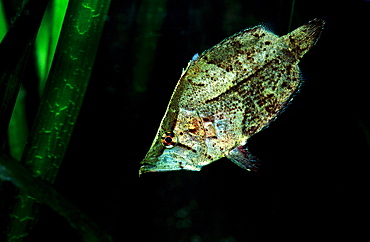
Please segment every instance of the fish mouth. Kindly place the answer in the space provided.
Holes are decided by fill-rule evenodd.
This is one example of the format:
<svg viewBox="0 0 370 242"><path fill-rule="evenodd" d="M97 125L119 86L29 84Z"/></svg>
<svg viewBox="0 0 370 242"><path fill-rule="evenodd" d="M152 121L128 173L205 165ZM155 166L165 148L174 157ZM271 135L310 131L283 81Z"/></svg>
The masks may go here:
<svg viewBox="0 0 370 242"><path fill-rule="evenodd" d="M142 173L150 172L154 171L155 167L156 166L149 163L142 163L142 165L140 167L139 171L139 175L144 174Z"/></svg>

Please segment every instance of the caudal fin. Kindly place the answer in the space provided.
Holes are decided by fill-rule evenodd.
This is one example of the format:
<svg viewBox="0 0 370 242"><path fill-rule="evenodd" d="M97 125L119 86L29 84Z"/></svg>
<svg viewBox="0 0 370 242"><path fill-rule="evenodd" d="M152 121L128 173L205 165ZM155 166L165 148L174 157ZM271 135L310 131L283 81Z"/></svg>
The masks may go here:
<svg viewBox="0 0 370 242"><path fill-rule="evenodd" d="M281 37L282 40L285 41L291 50L296 56L297 61L309 50L315 45L321 34L325 24L325 21L321 19L315 19L296 29L288 34Z"/></svg>

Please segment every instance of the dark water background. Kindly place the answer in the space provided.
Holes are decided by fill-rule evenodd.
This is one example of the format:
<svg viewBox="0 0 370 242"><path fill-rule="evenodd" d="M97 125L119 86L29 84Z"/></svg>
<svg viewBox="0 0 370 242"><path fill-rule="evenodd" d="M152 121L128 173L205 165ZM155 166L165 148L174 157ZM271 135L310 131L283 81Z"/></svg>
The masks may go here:
<svg viewBox="0 0 370 242"><path fill-rule="evenodd" d="M135 87L133 70L137 64L137 51L134 47L138 37L138 12L143 1L117 1L113 0L84 104L66 156L55 183L55 188L79 207L118 241L334 241L338 239L357 241L356 237L364 239L365 201L369 181L365 166L370 161L369 80L369 51L370 1L296 1L291 26L291 30L315 18L324 18L327 23L318 44L304 56L300 64L305 84L293 103L271 126L250 140L250 150L264 162L258 173L247 173L225 158L203 168L201 172L174 172L138 175L139 164L149 148L181 71L195 53L200 53L241 29L264 23L278 35L287 34L292 1L190 0L169 0L163 10L165 17L162 27L151 34L158 36L153 60L143 70L149 74L139 93ZM59 242L77 237L65 220L46 207L41 210L39 221L31 235L30 241L47 241L51 233Z"/></svg>

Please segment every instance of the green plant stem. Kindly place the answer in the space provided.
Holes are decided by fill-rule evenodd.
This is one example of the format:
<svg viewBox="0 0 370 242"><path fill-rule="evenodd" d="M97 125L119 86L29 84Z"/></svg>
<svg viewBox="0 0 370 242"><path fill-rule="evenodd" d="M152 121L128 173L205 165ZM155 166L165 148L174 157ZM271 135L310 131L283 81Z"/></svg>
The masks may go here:
<svg viewBox="0 0 370 242"><path fill-rule="evenodd" d="M12 157L18 161L20 160L27 140L28 134L28 128L26 116L26 102L25 98L26 96L24 88L21 87L14 107L9 126L8 131L8 138L9 152Z"/></svg>
<svg viewBox="0 0 370 242"><path fill-rule="evenodd" d="M71 0L68 5L66 14L53 63L47 81L33 128L23 154L21 162L27 165L34 175L52 183L55 179L71 137L90 77L101 34L110 3L110 0L89 0L83 1ZM16 239L26 234L35 219L34 215L37 208L33 199L28 197L28 193L22 192L12 215L11 225L8 234L8 240Z"/></svg>
<svg viewBox="0 0 370 242"><path fill-rule="evenodd" d="M5 15L5 13L2 1L0 1L0 44L2 40L6 33L8 29L7 21Z"/></svg>
<svg viewBox="0 0 370 242"><path fill-rule="evenodd" d="M64 21L55 56L43 94L32 132L22 159L22 161L32 168L36 175L51 182L53 182L66 150L81 107L89 80L100 38L105 18L109 5L110 1L102 0L91 0L87 1L70 1L67 10L66 16Z"/></svg>
<svg viewBox="0 0 370 242"><path fill-rule="evenodd" d="M7 129L15 102L18 93L23 72L27 63L29 54L31 49L44 12L47 6L48 0L41 0L37 1L29 1L25 8L28 11L22 11L20 15L7 32L0 45L0 127L0 143L7 139Z"/></svg>
<svg viewBox="0 0 370 242"><path fill-rule="evenodd" d="M48 5L37 36L35 42L35 52L36 70L39 77L39 93L41 97L41 95L45 86L56 48L67 7L69 1L63 0L53 0L51 4Z"/></svg>
<svg viewBox="0 0 370 242"><path fill-rule="evenodd" d="M86 241L112 241L110 236L106 234L93 222L84 214L48 184L40 179L37 179L31 176L28 170L16 161L8 156L0 153L0 179L10 181L17 187L26 193L28 197L32 197L32 199L49 206L55 211L62 216L80 233L82 238Z"/></svg>
<svg viewBox="0 0 370 242"><path fill-rule="evenodd" d="M133 69L133 76L134 92L145 92L148 79L150 72L152 69L152 64L155 54L157 48L157 44L159 35L159 31L162 26L166 13L166 8L167 0L160 0L156 1L148 0L144 0L140 5L137 18L137 36L135 39L135 57L136 55L135 65Z"/></svg>

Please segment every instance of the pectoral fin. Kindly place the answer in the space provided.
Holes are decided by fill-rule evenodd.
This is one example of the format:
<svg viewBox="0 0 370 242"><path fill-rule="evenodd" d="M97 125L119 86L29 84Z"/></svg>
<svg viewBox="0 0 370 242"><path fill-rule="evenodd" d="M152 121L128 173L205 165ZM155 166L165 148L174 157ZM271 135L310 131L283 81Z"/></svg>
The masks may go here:
<svg viewBox="0 0 370 242"><path fill-rule="evenodd" d="M250 171L257 171L258 169L258 165L260 164L259 159L253 156L248 150L245 146L239 146L230 151L228 155L226 155L226 157L242 168L247 170Z"/></svg>

